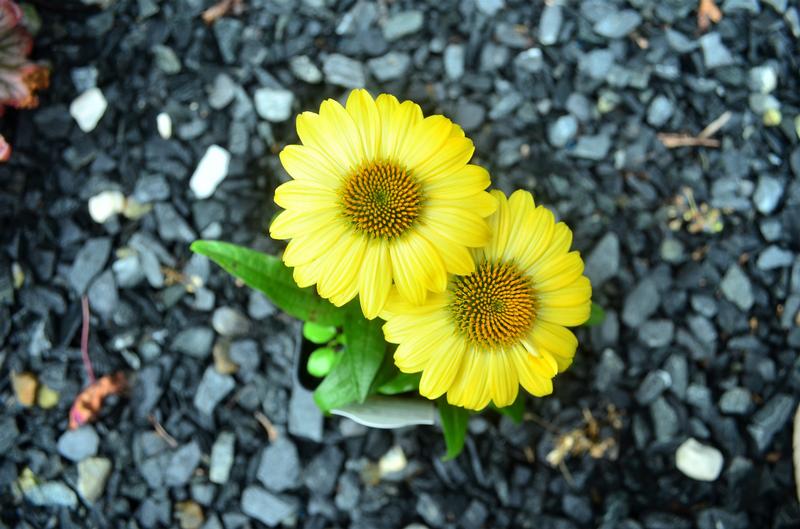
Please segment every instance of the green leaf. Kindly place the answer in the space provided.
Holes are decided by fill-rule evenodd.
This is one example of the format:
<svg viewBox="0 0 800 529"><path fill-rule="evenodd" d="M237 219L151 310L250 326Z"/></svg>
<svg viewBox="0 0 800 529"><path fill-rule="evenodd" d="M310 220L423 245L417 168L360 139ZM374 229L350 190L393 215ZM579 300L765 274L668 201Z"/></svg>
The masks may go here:
<svg viewBox="0 0 800 529"><path fill-rule="evenodd" d="M511 405L500 408L495 408L497 411L509 417L517 424L521 423L523 419L525 408L526 395L523 391L519 391L516 400Z"/></svg>
<svg viewBox="0 0 800 529"><path fill-rule="evenodd" d="M337 334L337 328L334 326L323 325L313 322L304 322L303 329L303 336L308 340L316 344L326 344L332 340Z"/></svg>
<svg viewBox="0 0 800 529"><path fill-rule="evenodd" d="M367 320L363 315L357 300L347 305L344 321L343 330L347 343L343 353L343 363L350 368L350 374L358 396L358 401L362 403L369 394L371 386L384 360L386 349L386 343L382 329L383 320Z"/></svg>
<svg viewBox="0 0 800 529"><path fill-rule="evenodd" d="M201 240L193 242L190 250L208 257L228 272L241 280L247 285L264 293L275 305L288 314L302 320L315 322L324 325L338 326L343 322L343 311L318 296L312 288L300 288L294 281L291 270L277 257L226 242Z"/></svg>
<svg viewBox="0 0 800 529"><path fill-rule="evenodd" d="M344 362L344 353L338 353L339 360L317 388L314 392L314 399L319 408L327 414L331 409L340 407L357 401L359 397L354 383L350 374L350 367Z"/></svg>
<svg viewBox="0 0 800 529"><path fill-rule="evenodd" d="M355 402L363 402L370 393L373 383L386 360L385 356L386 346L381 327L383 322L379 320L366 320L361 313L359 304L357 300L345 306L345 314L343 327L347 345L338 355L339 360L315 391L314 398L318 406L325 412Z"/></svg>
<svg viewBox="0 0 800 529"><path fill-rule="evenodd" d="M322 347L315 350L310 354L306 366L309 373L313 376L319 378L325 377L332 369L336 363L337 359L337 352L330 348L326 347Z"/></svg>
<svg viewBox="0 0 800 529"><path fill-rule="evenodd" d="M418 390L421 373L407 373L399 372L398 374L378 387L376 392L386 395L394 395L404 393L411 391Z"/></svg>
<svg viewBox="0 0 800 529"><path fill-rule="evenodd" d="M591 306L590 313L588 320L583 324L590 327L595 326L602 324L605 318L605 313L603 309L599 304L592 302Z"/></svg>
<svg viewBox="0 0 800 529"><path fill-rule="evenodd" d="M466 435L469 412L463 408L450 405L443 399L439 399L438 404L442 427L447 448L447 452L443 459L445 461L453 459L459 455L463 449Z"/></svg>

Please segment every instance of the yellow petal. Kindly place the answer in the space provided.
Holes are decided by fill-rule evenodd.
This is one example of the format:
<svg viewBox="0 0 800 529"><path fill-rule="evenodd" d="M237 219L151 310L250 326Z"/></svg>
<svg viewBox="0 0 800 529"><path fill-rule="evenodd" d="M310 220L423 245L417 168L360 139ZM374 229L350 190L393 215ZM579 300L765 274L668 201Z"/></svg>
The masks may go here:
<svg viewBox="0 0 800 529"><path fill-rule="evenodd" d="M380 148L381 122L377 106L372 98L366 90L362 89L356 89L351 92L346 103L346 109L356 124L361 137L362 147L365 158L370 161L377 159L380 154Z"/></svg>
<svg viewBox="0 0 800 529"><path fill-rule="evenodd" d="M516 370L521 384L525 390L535 396L544 396L553 392L552 379L541 371L535 357L532 356L523 349L520 348L513 351L512 357L516 366Z"/></svg>
<svg viewBox="0 0 800 529"><path fill-rule="evenodd" d="M591 303L587 303L582 305L571 307L540 307L537 312L537 318L541 320L564 326L576 326L581 325L587 321L589 316Z"/></svg>
<svg viewBox="0 0 800 529"><path fill-rule="evenodd" d="M362 311L366 318L373 319L379 315L385 304L391 289L392 278L388 244L384 239L369 240L364 258L363 266L359 278L359 295Z"/></svg>
<svg viewBox="0 0 800 529"><path fill-rule="evenodd" d="M438 199L455 200L472 196L486 189L490 184L490 177L488 171L481 167L476 165L469 164L464 166L448 178L437 179L425 183L425 192L426 196L433 199Z"/></svg>
<svg viewBox="0 0 800 529"><path fill-rule="evenodd" d="M540 259L543 261L559 256L568 252L572 242L572 233L568 226L564 222L560 222L555 225L552 239L548 247Z"/></svg>
<svg viewBox="0 0 800 529"><path fill-rule="evenodd" d="M537 292L537 296L539 301L542 306L559 307L565 307L579 305L588 303L591 297L591 286L589 280L585 276L581 276L570 284L560 288L545 292Z"/></svg>
<svg viewBox="0 0 800 529"><path fill-rule="evenodd" d="M326 142L323 147L329 155L345 162L344 167L349 173L367 161L363 149L361 137L354 121L345 109L336 101L331 99L322 102L320 109L320 123L326 135Z"/></svg>
<svg viewBox="0 0 800 529"><path fill-rule="evenodd" d="M417 172L416 168L420 166L437 153L448 138L452 127L452 122L443 116L439 115L430 116L415 124L402 143L398 143L396 154L397 158L416 176Z"/></svg>
<svg viewBox="0 0 800 529"><path fill-rule="evenodd" d="M283 260L286 265L290 267L294 267L306 264L322 256L337 244L341 244L342 240L348 235L346 229L338 223L326 224L321 226L311 234L294 238L288 244L283 254Z"/></svg>
<svg viewBox="0 0 800 529"><path fill-rule="evenodd" d="M487 219L490 228L491 238L485 250L486 255L493 260L502 258L510 235L510 228L509 205L504 193L494 189L491 193L496 199L498 204L497 211Z"/></svg>
<svg viewBox="0 0 800 529"><path fill-rule="evenodd" d="M317 283L322 274L322 272L326 259L323 257L314 260L302 265L296 266L293 271L293 277L296 283L302 288L308 287Z"/></svg>
<svg viewBox="0 0 800 529"><path fill-rule="evenodd" d="M357 290L357 275L361 269L367 240L363 236L354 235L345 239L342 245L336 248L325 256L325 266L317 286L319 294L324 298L331 298L341 293L353 291L354 285Z"/></svg>
<svg viewBox="0 0 800 529"><path fill-rule="evenodd" d="M447 274L443 261L434 247L425 239L419 235L412 232L391 241L390 248L391 262L394 279L400 294L413 303L420 304L424 302L427 290L442 292L447 287Z"/></svg>
<svg viewBox="0 0 800 529"><path fill-rule="evenodd" d="M581 275L584 269L584 265L578 252L571 252L567 254L554 255L551 259L542 259L534 266L530 268L528 272L533 279L533 286L537 293L548 293L562 289L576 281Z"/></svg>
<svg viewBox="0 0 800 529"><path fill-rule="evenodd" d="M527 236L515 238L514 244L516 248L514 251L517 257L517 261L521 269L528 269L535 265L548 248L552 239L555 228L555 223L554 216L551 211L539 205L534 211L530 218L530 222L529 226L525 232Z"/></svg>
<svg viewBox="0 0 800 529"><path fill-rule="evenodd" d="M453 199L447 198L428 198L425 202L425 208L429 209L444 208L465 210L476 214L483 219L495 213L498 207L498 203L494 196L490 193L482 191L471 195Z"/></svg>
<svg viewBox="0 0 800 529"><path fill-rule="evenodd" d="M270 226L270 236L275 239L284 240L313 233L322 225L340 222L334 210L323 210L312 212L293 210L284 210L277 215Z"/></svg>
<svg viewBox="0 0 800 529"><path fill-rule="evenodd" d="M539 320L536 323L531 333L531 339L536 346L549 350L557 363L558 372L562 372L570 365L575 354L578 344L577 339L573 333L565 327L548 322Z"/></svg>
<svg viewBox="0 0 800 529"><path fill-rule="evenodd" d="M308 147L310 151L315 151L320 159L333 168L333 172L338 175L348 175L352 170L349 160L339 154L338 150L330 140L330 126L328 126L326 120L322 119L320 115L312 112L303 112L296 118L296 129L299 137L304 146ZM336 143L340 140L337 136Z"/></svg>
<svg viewBox="0 0 800 529"><path fill-rule="evenodd" d="M512 359L508 357L512 354L502 350L497 350L490 358L490 363L489 383L492 389L491 391L493 403L499 407L503 407L511 405L517 397L519 382L516 372L516 368Z"/></svg>
<svg viewBox="0 0 800 529"><path fill-rule="evenodd" d="M280 153L279 158L284 168L292 178L320 186L324 186L334 190L338 189L342 183L343 169L328 159L325 154L315 148L302 145L287 145Z"/></svg>
<svg viewBox="0 0 800 529"><path fill-rule="evenodd" d="M411 173L418 182L434 182L449 179L458 173L460 169L464 168L471 158L474 151L474 147L471 140L463 137L452 137L445 140L437 150L421 163L414 165L409 161L408 166Z"/></svg>
<svg viewBox="0 0 800 529"><path fill-rule="evenodd" d="M411 101L404 101L401 105L395 97L387 94L380 94L375 102L381 118L381 131L380 154L383 159L395 162L402 161L405 166L405 160L399 160L400 149L406 142L411 140L410 135L416 124L422 120L423 116L421 108Z"/></svg>
<svg viewBox="0 0 800 529"><path fill-rule="evenodd" d="M550 352L545 348L534 344L530 337L526 336L519 341L519 343L533 359L534 364L539 372L543 375L551 378L557 374L558 370L558 363Z"/></svg>
<svg viewBox="0 0 800 529"><path fill-rule="evenodd" d="M462 245L472 247L481 247L487 244L490 238L490 231L487 221L474 212L462 208L435 206L437 207L427 207L424 212L424 222L439 235L447 239Z"/></svg>
<svg viewBox="0 0 800 529"><path fill-rule="evenodd" d="M450 404L474 410L479 410L485 408L491 399L490 394L491 389L488 378L488 357L493 351L487 352L473 346L468 346L463 357L461 368L453 384L447 394L447 399Z"/></svg>
<svg viewBox="0 0 800 529"><path fill-rule="evenodd" d="M397 288L394 286L391 290L383 310L381 312L380 317L390 322L394 322L400 318L424 315L428 315L433 311L446 306L449 302L449 296L445 293L430 293L423 304L414 304L410 302L398 292ZM387 333L387 340L391 340Z"/></svg>
<svg viewBox="0 0 800 529"><path fill-rule="evenodd" d="M450 325L449 321L441 311L441 307L424 305L412 307L417 310L414 314L406 313L391 316L383 327L384 336L387 341L391 343L399 343L408 341L431 332L431 329L437 329L446 325Z"/></svg>
<svg viewBox="0 0 800 529"><path fill-rule="evenodd" d="M446 344L449 342L452 332L448 325L429 325L418 327L418 333L414 338L403 342L397 348L394 354L394 361L397 367L403 372L410 373L422 371L430 362L434 355L447 354Z"/></svg>
<svg viewBox="0 0 800 529"><path fill-rule="evenodd" d="M466 346L462 340L449 336L431 355L428 363L423 370L419 386L420 394L430 399L436 399L448 391L453 383L460 368Z"/></svg>
<svg viewBox="0 0 800 529"><path fill-rule="evenodd" d="M298 180L291 180L278 186L275 191L274 202L282 208L289 209L311 211L325 209L339 209L337 202L337 195L332 189L311 182Z"/></svg>
<svg viewBox="0 0 800 529"><path fill-rule="evenodd" d="M470 251L465 246L453 242L447 239L431 228L428 225L420 224L417 228L420 234L429 241L435 247L443 261L447 272L451 274L462 275L467 275L475 271L475 262Z"/></svg>

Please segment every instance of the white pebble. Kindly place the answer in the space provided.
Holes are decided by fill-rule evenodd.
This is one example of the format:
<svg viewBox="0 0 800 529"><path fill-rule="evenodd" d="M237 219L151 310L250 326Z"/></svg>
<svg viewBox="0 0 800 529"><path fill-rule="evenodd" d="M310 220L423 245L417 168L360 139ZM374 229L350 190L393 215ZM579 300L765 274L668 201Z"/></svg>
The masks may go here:
<svg viewBox="0 0 800 529"><path fill-rule="evenodd" d="M99 88L94 87L89 89L84 92L73 101L70 106L70 113L77 123L83 132L91 132L95 128L107 109L108 104L102 92Z"/></svg>
<svg viewBox="0 0 800 529"><path fill-rule="evenodd" d="M687 476L695 480L708 482L715 481L719 476L722 470L724 462L723 456L720 451L713 447L701 444L693 438L689 438L683 443L679 447L676 452L676 465L679 470Z"/></svg>
<svg viewBox="0 0 800 529"><path fill-rule="evenodd" d="M172 121L170 115L164 112L162 112L157 115L156 120L158 133L163 139L167 139L171 138L172 134Z"/></svg>
<svg viewBox="0 0 800 529"><path fill-rule="evenodd" d="M88 207L90 215L95 222L102 224L115 215L122 212L125 208L126 198L120 191L104 191L90 198L88 202Z"/></svg>
<svg viewBox="0 0 800 529"><path fill-rule="evenodd" d="M217 145L211 145L207 150L194 172L190 181L190 187L197 198L202 199L208 198L213 194L220 183L224 180L227 175L230 161L230 155L227 150Z"/></svg>

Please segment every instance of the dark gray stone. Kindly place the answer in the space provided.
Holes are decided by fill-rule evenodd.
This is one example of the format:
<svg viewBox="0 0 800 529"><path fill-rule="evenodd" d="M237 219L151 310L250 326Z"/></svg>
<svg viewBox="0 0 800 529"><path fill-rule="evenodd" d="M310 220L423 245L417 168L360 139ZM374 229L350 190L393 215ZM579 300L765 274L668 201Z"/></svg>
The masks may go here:
<svg viewBox="0 0 800 529"><path fill-rule="evenodd" d="M755 301L751 283L749 279L740 266L736 264L732 264L728 269L720 284L720 288L724 296L730 301L735 304L741 309L745 311L749 310Z"/></svg>
<svg viewBox="0 0 800 529"><path fill-rule="evenodd" d="M288 422L289 432L293 435L309 439L316 442L322 442L323 424L323 415L313 398L313 394L296 383L292 393L289 404L289 418Z"/></svg>
<svg viewBox="0 0 800 529"><path fill-rule="evenodd" d="M795 256L791 251L785 250L775 245L770 245L760 253L756 265L763 270L772 270L778 268L782 268L791 266L795 260Z"/></svg>
<svg viewBox="0 0 800 529"><path fill-rule="evenodd" d="M618 236L613 232L607 232L589 254L586 260L584 273L591 281L594 288L599 287L609 279L615 277L618 272L620 264L620 245Z"/></svg>
<svg viewBox="0 0 800 529"><path fill-rule="evenodd" d="M300 476L301 472L300 463L296 447L285 435L277 439L263 451L257 473L257 477L266 487L274 492L281 492L297 488L300 484Z"/></svg>
<svg viewBox="0 0 800 529"><path fill-rule="evenodd" d="M210 353L214 338L214 332L210 329L206 327L200 327L198 326L185 329L176 335L171 344L171 348L176 351L198 358L206 358Z"/></svg>
<svg viewBox="0 0 800 529"><path fill-rule="evenodd" d="M220 73L215 78L209 93L209 104L213 109L218 110L224 108L234 100L238 86L228 74L224 73Z"/></svg>
<svg viewBox="0 0 800 529"><path fill-rule="evenodd" d="M223 336L241 336L247 334L250 329L250 322L241 312L231 307L224 306L216 309L212 316L212 326L217 333Z"/></svg>
<svg viewBox="0 0 800 529"><path fill-rule="evenodd" d="M699 39L703 54L705 65L708 69L712 69L733 64L733 58L729 50L722 42L720 34L715 32L711 32L704 35Z"/></svg>
<svg viewBox="0 0 800 529"><path fill-rule="evenodd" d="M724 413L734 415L744 415L749 413L753 406L753 401L749 391L741 387L734 387L724 392L719 401L720 410Z"/></svg>
<svg viewBox="0 0 800 529"><path fill-rule="evenodd" d="M450 80L458 80L463 77L465 69L465 47L461 44L449 44L445 49L443 55L443 60L445 73Z"/></svg>
<svg viewBox="0 0 800 529"><path fill-rule="evenodd" d="M581 136L574 147L570 150L570 154L575 157L592 160L601 160L606 157L611 146L611 138L605 134L600 134L591 136Z"/></svg>
<svg viewBox="0 0 800 529"><path fill-rule="evenodd" d="M768 215L774 211L782 197L784 192L784 182L777 178L766 175L760 175L755 192L753 195L753 201L758 211L763 214Z"/></svg>
<svg viewBox="0 0 800 529"><path fill-rule="evenodd" d="M559 148L563 147L573 139L577 133L578 125L576 118L571 115L566 115L560 117L548 125L548 140L553 147Z"/></svg>
<svg viewBox="0 0 800 529"><path fill-rule="evenodd" d="M283 521L296 513L298 506L296 502L292 499L287 497L274 495L262 488L257 486L248 486L243 492L241 498L241 509L246 515L263 523L270 527L274 527L278 525Z"/></svg>
<svg viewBox="0 0 800 529"><path fill-rule="evenodd" d="M593 29L597 34L607 38L622 38L637 28L642 21L641 17L636 11L630 10L624 10L622 11L609 13L594 24Z"/></svg>
<svg viewBox="0 0 800 529"><path fill-rule="evenodd" d="M411 65L411 58L407 53L391 51L386 54L368 61L368 65L374 77L380 82L384 82L401 78L407 73Z"/></svg>
<svg viewBox="0 0 800 529"><path fill-rule="evenodd" d="M164 473L164 481L165 485L173 487L182 486L187 484L191 478L200 462L202 454L199 445L195 440L180 447L172 453L168 464Z"/></svg>
<svg viewBox="0 0 800 529"><path fill-rule="evenodd" d="M96 455L99 447L99 437L94 428L90 424L73 430L67 430L58 438L58 452L67 459L74 462L79 462L89 457Z"/></svg>
<svg viewBox="0 0 800 529"><path fill-rule="evenodd" d="M338 475L345 458L344 454L339 449L332 445L328 445L320 452L315 456L304 470L302 476L303 483L309 490L318 495L323 496L330 496L333 492L336 486Z"/></svg>
<svg viewBox="0 0 800 529"><path fill-rule="evenodd" d="M787 394L778 394L773 397L760 409L755 413L750 424L747 429L759 452L765 451L772 441L775 434L782 429L785 424L794 410L796 405L795 397Z"/></svg>
<svg viewBox="0 0 800 529"><path fill-rule="evenodd" d="M622 359L611 349L607 348L603 352L599 363L595 371L595 380L594 384L598 391L604 392L613 387L621 378L624 373L625 365Z"/></svg>
<svg viewBox="0 0 800 529"><path fill-rule="evenodd" d="M680 428L678 415L672 406L662 397L658 397L650 406L651 419L653 423L654 432L657 440L663 442L671 440L678 433Z"/></svg>
<svg viewBox="0 0 800 529"><path fill-rule="evenodd" d="M325 78L328 83L347 88L359 88L364 86L366 82L364 68L363 64L355 60L340 54L333 54L327 55L322 66Z"/></svg>
<svg viewBox="0 0 800 529"><path fill-rule="evenodd" d="M622 321L630 327L636 328L649 318L658 308L660 304L660 295L654 281L648 277L639 282L633 290L629 292L625 299L622 315Z"/></svg>
<svg viewBox="0 0 800 529"><path fill-rule="evenodd" d="M218 373L213 366L209 366L205 371L201 381L197 388L193 402L196 409L206 415L211 415L218 403L228 395L235 387L235 380L231 376Z"/></svg>
<svg viewBox="0 0 800 529"><path fill-rule="evenodd" d="M416 505L417 514L429 525L435 527L440 527L444 525L445 521L445 515L443 507L433 496L427 493L423 493L419 495Z"/></svg>
<svg viewBox="0 0 800 529"><path fill-rule="evenodd" d="M635 397L640 404L645 405L652 403L657 398L667 389L671 386L672 382L671 375L667 372L661 369L649 372L643 380L636 392Z"/></svg>
<svg viewBox="0 0 800 529"><path fill-rule="evenodd" d="M111 250L111 239L106 237L89 239L78 252L71 268L68 274L68 281L78 295L84 294L88 286L95 277L104 267L109 257Z"/></svg>
<svg viewBox="0 0 800 529"><path fill-rule="evenodd" d="M422 28L424 20L424 16L421 11L413 10L408 10L395 14L389 17L383 27L383 34L385 39L390 42L394 41L415 33Z"/></svg>
<svg viewBox="0 0 800 529"><path fill-rule="evenodd" d="M674 105L670 99L662 95L657 95L651 102L648 108L647 115L647 122L651 125L657 128L662 127L674 113Z"/></svg>
<svg viewBox="0 0 800 529"><path fill-rule="evenodd" d="M670 344L674 335L674 323L670 320L651 320L644 323L639 330L639 340L649 347L662 347Z"/></svg>
<svg viewBox="0 0 800 529"><path fill-rule="evenodd" d="M554 3L545 6L540 19L538 29L539 41L542 45L547 46L555 44L558 38L563 21L563 15L561 5Z"/></svg>

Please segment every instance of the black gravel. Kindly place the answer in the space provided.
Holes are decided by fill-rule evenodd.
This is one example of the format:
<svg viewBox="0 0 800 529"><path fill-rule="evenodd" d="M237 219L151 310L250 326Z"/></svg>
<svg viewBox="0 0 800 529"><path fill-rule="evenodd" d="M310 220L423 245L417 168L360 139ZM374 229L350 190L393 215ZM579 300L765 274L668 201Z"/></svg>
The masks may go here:
<svg viewBox="0 0 800 529"><path fill-rule="evenodd" d="M703 33L697 29L696 0L548 2L513 0L422 1L245 0L243 11L205 25L199 16L211 0L121 0L52 2L36 1L43 23L34 54L54 64L53 81L37 110L4 115L0 131L15 146L11 163L0 167L0 461L0 526L12 528L257 528L280 525L307 528L508 528L699 529L790 528L800 526L791 461L791 422L800 394L800 80L798 6L784 0L720 0L723 18ZM292 382L298 324L187 249L196 237L218 238L273 252L280 248L265 235L273 213L272 189L287 177L275 153L297 139L291 116L358 86L408 99L458 120L476 143L476 160L489 168L498 189L526 188L569 223L607 318L601 326L578 331L581 346L572 368L556 380L554 396L528 401L531 418L519 426L490 414L472 419L465 452L455 461L444 462L441 435L434 427L382 432L319 414L307 390ZM97 376L126 371L130 392L107 399L95 424L68 433L68 407L88 380L79 351L82 295L92 310L89 351ZM692 479L676 468L676 450L690 437L723 457L722 471L709 482ZM15 400L10 374L24 371L59 395L55 407L24 407ZM214 144L230 153L227 175L199 196L190 184L201 159ZM109 105L93 130L83 133L69 113L73 100L98 87ZM697 133L728 111L729 119L713 136L719 147L665 148L658 133ZM126 209L100 224L89 215L89 200L109 190L128 198ZM551 465L566 434L586 435L595 448ZM401 450L400 469L382 476L379 462L388 452L396 465Z"/></svg>

